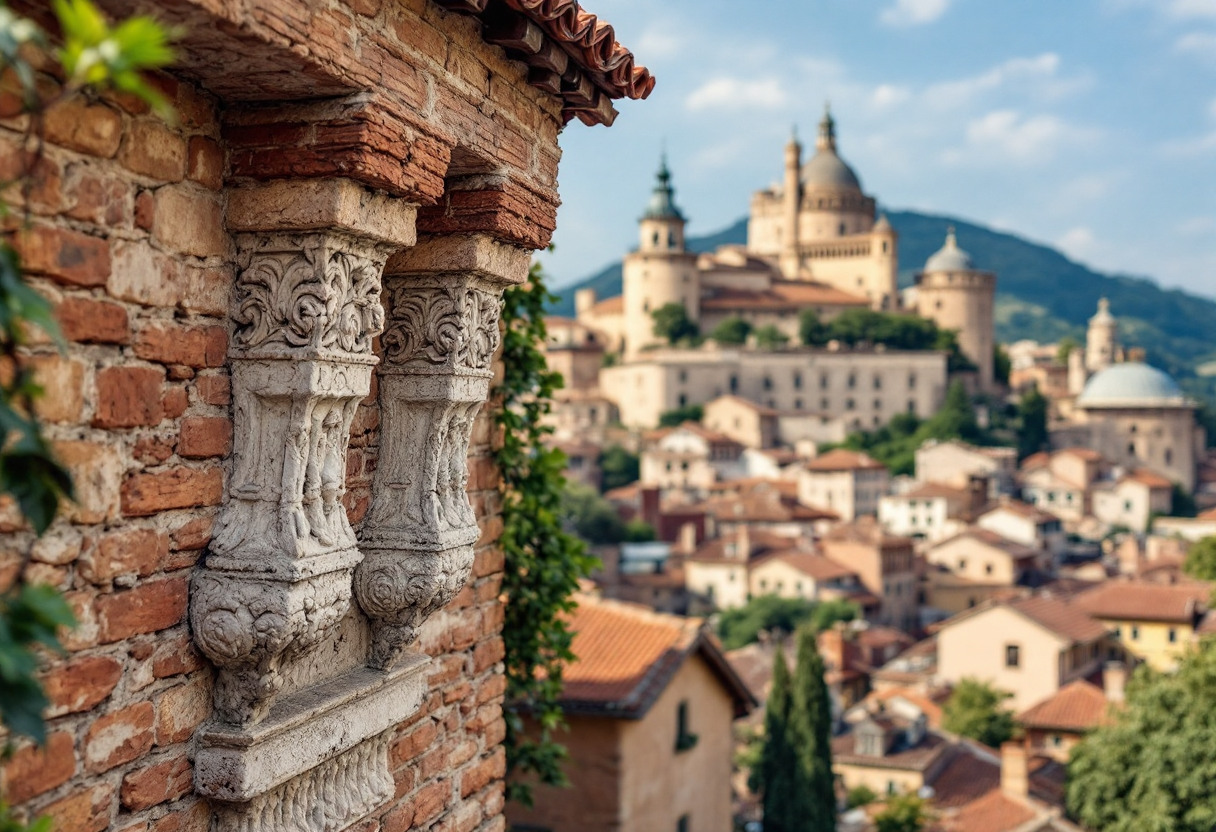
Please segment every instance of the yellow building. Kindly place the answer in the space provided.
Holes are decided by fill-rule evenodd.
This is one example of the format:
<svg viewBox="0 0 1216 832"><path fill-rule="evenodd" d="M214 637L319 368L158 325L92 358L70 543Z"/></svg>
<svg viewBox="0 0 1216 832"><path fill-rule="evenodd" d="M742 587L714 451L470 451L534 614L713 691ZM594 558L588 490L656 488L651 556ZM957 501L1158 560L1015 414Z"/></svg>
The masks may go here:
<svg viewBox="0 0 1216 832"><path fill-rule="evenodd" d="M1213 588L1210 582L1194 581L1167 584L1128 580L1111 580L1078 597L1076 604L1105 626L1117 637L1128 652L1157 670L1166 671L1175 669L1181 656L1191 645Z"/></svg>

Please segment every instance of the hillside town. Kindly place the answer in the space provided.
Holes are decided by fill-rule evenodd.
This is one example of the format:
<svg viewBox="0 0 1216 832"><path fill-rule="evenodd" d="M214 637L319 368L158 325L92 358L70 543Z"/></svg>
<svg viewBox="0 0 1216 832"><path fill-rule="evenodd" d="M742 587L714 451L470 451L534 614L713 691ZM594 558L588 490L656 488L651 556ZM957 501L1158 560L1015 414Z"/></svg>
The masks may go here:
<svg viewBox="0 0 1216 832"><path fill-rule="evenodd" d="M570 691L572 792L543 791L522 828L564 829L577 814L584 829L634 828L630 819L660 794L674 829L699 829L707 792L687 793L687 779L719 783L714 800L730 793L735 829L767 829L748 750L762 739L775 662L795 663L795 628L775 611L801 610L813 619L831 707L831 765L841 830L873 830L883 805L913 794L941 832L1060 832L1081 829L1066 813L1066 772L1072 748L1124 702L1125 685L1140 664L1167 674L1216 626L1211 580L1191 574L1187 551L1216 532L1216 456L1194 414L1198 405L1121 334L1116 308L1097 296L1084 344L996 343L992 301L1001 277L973 260L952 230L905 290L896 287L899 238L839 154L835 119L824 113L813 157L805 161L796 138L786 146L784 185L753 196L747 245L690 253L668 161L663 159L639 225L639 247L624 258L622 296L602 299L586 288L576 296L577 318L547 318L546 358L565 377L550 414L553 444L566 454L570 520L602 561L579 597ZM988 737L968 730L956 715L968 697L985 697L1008 724ZM598 777L605 759L619 760L623 784L607 793ZM675 756L661 761L642 737L675 737ZM929 331L918 345L905 333Z"/></svg>

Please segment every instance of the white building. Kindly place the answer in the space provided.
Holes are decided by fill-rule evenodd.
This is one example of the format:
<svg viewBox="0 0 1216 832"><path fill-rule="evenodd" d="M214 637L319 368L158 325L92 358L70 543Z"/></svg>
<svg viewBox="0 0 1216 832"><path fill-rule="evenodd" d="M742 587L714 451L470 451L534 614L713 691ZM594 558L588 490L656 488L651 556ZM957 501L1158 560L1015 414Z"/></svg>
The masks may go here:
<svg viewBox="0 0 1216 832"><path fill-rule="evenodd" d="M889 473L884 465L866 454L842 449L835 449L806 463L798 474L798 493L800 502L806 505L829 510L838 514L843 521L850 522L863 515L876 515L880 499L888 492Z"/></svg>

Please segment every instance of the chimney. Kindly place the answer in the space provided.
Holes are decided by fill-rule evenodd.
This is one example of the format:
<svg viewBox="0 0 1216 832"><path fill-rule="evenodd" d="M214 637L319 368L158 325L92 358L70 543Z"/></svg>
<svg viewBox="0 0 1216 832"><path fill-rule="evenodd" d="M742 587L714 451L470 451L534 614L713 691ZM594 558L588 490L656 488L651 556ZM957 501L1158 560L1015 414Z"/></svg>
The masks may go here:
<svg viewBox="0 0 1216 832"><path fill-rule="evenodd" d="M641 489L640 498L640 508L641 520L655 529L656 533L660 531L660 489L656 487L646 487Z"/></svg>
<svg viewBox="0 0 1216 832"><path fill-rule="evenodd" d="M687 554L691 554L696 550L697 544L697 528L695 523L691 522L687 522L680 527L678 541L678 547L680 551Z"/></svg>
<svg viewBox="0 0 1216 832"><path fill-rule="evenodd" d="M1027 751L1023 741L1007 741L1001 745L1001 788L1004 795L1011 798L1022 800L1028 799L1029 794L1029 776Z"/></svg>
<svg viewBox="0 0 1216 832"><path fill-rule="evenodd" d="M1124 699L1124 693L1127 676L1127 669L1123 662L1111 661L1105 664L1103 670L1103 687L1108 703L1122 703Z"/></svg>

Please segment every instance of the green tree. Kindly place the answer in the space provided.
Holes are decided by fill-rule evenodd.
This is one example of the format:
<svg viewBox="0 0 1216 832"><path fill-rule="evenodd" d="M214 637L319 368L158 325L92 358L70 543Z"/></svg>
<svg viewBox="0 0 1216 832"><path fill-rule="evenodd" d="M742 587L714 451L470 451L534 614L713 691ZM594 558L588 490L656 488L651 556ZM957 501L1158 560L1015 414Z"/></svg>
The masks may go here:
<svg viewBox="0 0 1216 832"><path fill-rule="evenodd" d="M836 811L834 780L831 764L832 715L830 701L824 677L825 667L816 645L816 634L812 628L803 628L798 633L797 664L793 680L788 729L797 757L799 824L796 829L808 832L820 832L835 829Z"/></svg>
<svg viewBox="0 0 1216 832"><path fill-rule="evenodd" d="M864 785L859 785L848 790L846 798L846 804L847 808L851 809L873 803L878 799L878 794L871 789Z"/></svg>
<svg viewBox="0 0 1216 832"><path fill-rule="evenodd" d="M688 338L696 338L699 334L699 329L696 323L692 321L683 305L676 303L667 303L651 312L653 323L653 334L673 345L680 340Z"/></svg>
<svg viewBox="0 0 1216 832"><path fill-rule="evenodd" d="M756 329L754 334L756 345L760 349L769 351L779 349L787 345L789 341L789 337L773 324L769 324Z"/></svg>
<svg viewBox="0 0 1216 832"><path fill-rule="evenodd" d="M1195 517L1198 511L1198 507L1193 495L1185 490L1179 483L1174 483L1172 488L1170 516L1179 517Z"/></svg>
<svg viewBox="0 0 1216 832"><path fill-rule="evenodd" d="M1003 345L998 344L994 348L993 364L995 380L1002 384L1008 385L1012 369L1012 361L1010 355Z"/></svg>
<svg viewBox="0 0 1216 832"><path fill-rule="evenodd" d="M1192 545L1186 556L1183 567L1184 572L1197 579L1203 580L1216 581L1216 536L1210 536L1201 539Z"/></svg>
<svg viewBox="0 0 1216 832"><path fill-rule="evenodd" d="M792 832L801 828L798 824L796 799L800 786L797 776L797 758L790 734L789 726L792 697L790 676L783 650L779 649L775 652L772 682L765 713L764 743L757 775L754 779L755 791L761 792L765 832Z"/></svg>
<svg viewBox="0 0 1216 832"><path fill-rule="evenodd" d="M821 321L818 313L813 307L802 310L799 316L799 338L803 345L812 347L826 345L830 339L829 327Z"/></svg>
<svg viewBox="0 0 1216 832"><path fill-rule="evenodd" d="M627 538L627 526L611 503L599 495L592 487L579 483L567 482L562 499L562 511L576 534L585 541L594 544L618 544Z"/></svg>
<svg viewBox="0 0 1216 832"><path fill-rule="evenodd" d="M598 462L602 475L602 487L606 491L636 482L640 473L640 460L638 455L631 453L619 444L607 446L601 453Z"/></svg>
<svg viewBox="0 0 1216 832"><path fill-rule="evenodd" d="M656 540L656 533L654 527L644 521L638 520L630 520L625 525L623 542L649 542Z"/></svg>
<svg viewBox="0 0 1216 832"><path fill-rule="evenodd" d="M734 316L723 320L712 330L710 337L721 344L740 345L745 343L752 329L751 324L740 317Z"/></svg>
<svg viewBox="0 0 1216 832"><path fill-rule="evenodd" d="M973 678L962 678L944 705L942 726L948 731L971 738L992 747L998 747L1013 735L1014 723L1012 712L1003 707L1003 703L1012 697L1010 693L998 690L983 682Z"/></svg>
<svg viewBox="0 0 1216 832"><path fill-rule="evenodd" d="M1055 359L1057 364L1065 366L1068 364L1069 357L1073 351L1079 348L1077 340L1071 336L1065 336L1058 341Z"/></svg>
<svg viewBox="0 0 1216 832"><path fill-rule="evenodd" d="M1017 405L1017 447L1019 460L1048 447L1048 401L1035 386L1022 396Z"/></svg>
<svg viewBox="0 0 1216 832"><path fill-rule="evenodd" d="M674 410L666 411L660 414L659 427L675 427L687 421L700 422L704 414L704 406L697 404L681 406Z"/></svg>
<svg viewBox="0 0 1216 832"><path fill-rule="evenodd" d="M982 438L971 399L961 381L955 380L948 389L944 403L937 413L924 422L923 430L918 429L918 434L923 433L925 438L931 438L941 440L959 438L968 441L976 441Z"/></svg>
<svg viewBox="0 0 1216 832"><path fill-rule="evenodd" d="M874 816L874 820L876 832L921 832L926 826L929 820L923 800L913 794L902 794L890 799L883 810Z"/></svg>
<svg viewBox="0 0 1216 832"><path fill-rule="evenodd" d="M1139 667L1127 685L1124 707L1111 709L1109 721L1088 734L1072 751L1068 769L1066 804L1071 815L1095 832L1210 832L1216 825L1216 755L1216 725L1212 704L1216 699L1216 643L1208 637L1195 650L1185 654L1176 673L1156 673L1146 665Z"/></svg>
<svg viewBox="0 0 1216 832"><path fill-rule="evenodd" d="M756 641L762 631L792 633L808 625L817 632L832 626L835 622L852 620L859 617L860 611L855 604L842 600L817 602L796 598L784 598L770 594L755 596L744 606L723 611L719 616L718 630L720 638L727 649L735 649Z"/></svg>

